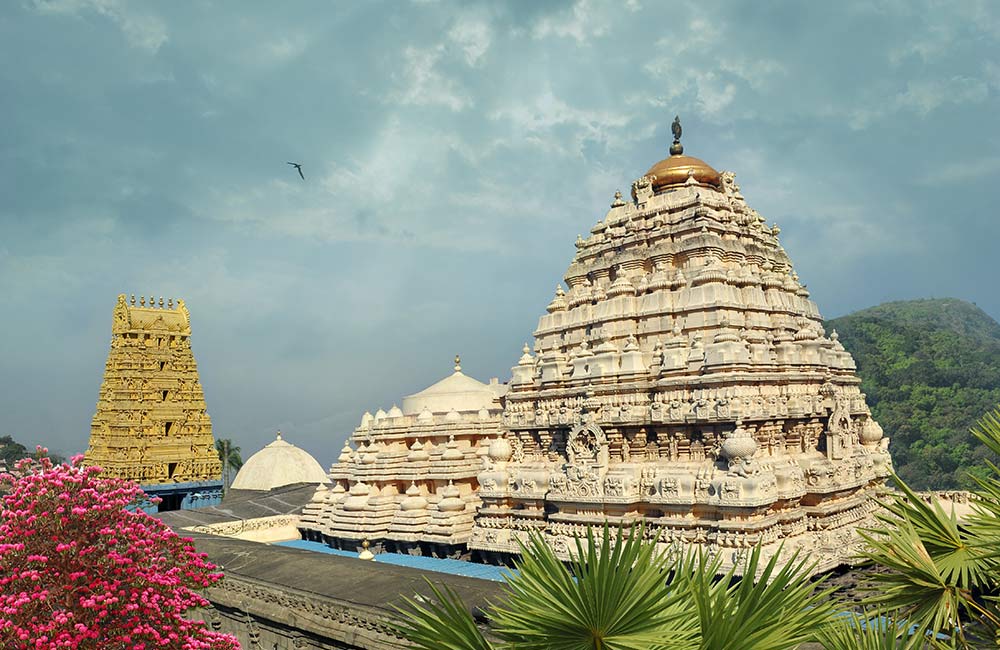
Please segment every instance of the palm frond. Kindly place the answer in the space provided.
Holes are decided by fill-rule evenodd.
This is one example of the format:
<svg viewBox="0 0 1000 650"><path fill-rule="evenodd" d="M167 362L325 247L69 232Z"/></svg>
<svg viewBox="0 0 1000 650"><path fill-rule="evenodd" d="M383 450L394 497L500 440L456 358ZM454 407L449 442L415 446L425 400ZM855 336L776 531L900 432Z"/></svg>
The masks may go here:
<svg viewBox="0 0 1000 650"><path fill-rule="evenodd" d="M907 522L919 537L924 549L937 568L943 580L960 588L969 589L978 587L989 582L989 563L985 561L974 540L960 528L955 514L946 512L937 500L925 501L900 479L895 477L901 494L895 495L883 504L888 513L880 515L879 519L890 527L901 522Z"/></svg>
<svg viewBox="0 0 1000 650"><path fill-rule="evenodd" d="M979 488L975 490L971 505L974 512L967 518L966 525L976 547L993 565L995 576L1000 568L1000 469L992 461L985 461L992 475L985 477L971 476ZM1000 456L1000 409L985 415L971 432L980 442L996 455Z"/></svg>
<svg viewBox="0 0 1000 650"><path fill-rule="evenodd" d="M819 640L826 650L913 650L932 645L925 634L920 634L907 623L891 619L880 610L876 610L873 614L862 614L846 613L837 617L820 631Z"/></svg>
<svg viewBox="0 0 1000 650"><path fill-rule="evenodd" d="M796 554L782 559L780 550L761 568L761 550L759 545L752 550L743 567L736 565L720 578L714 578L720 561L701 552L688 556L680 575L697 606L700 626L702 650L790 650L805 642L813 640L832 615L831 596L833 589L820 590L820 583L810 580L811 566ZM736 576L738 568L743 570L743 577Z"/></svg>
<svg viewBox="0 0 1000 650"><path fill-rule="evenodd" d="M447 587L441 589L427 581L433 595L433 600L406 598L404 607L393 606L400 615L400 620L394 624L395 631L410 643L404 647L420 650L494 650L494 646L487 641L477 626L471 614L454 592Z"/></svg>
<svg viewBox="0 0 1000 650"><path fill-rule="evenodd" d="M946 634L962 634L962 612L980 615L984 612L974 597L974 590L992 583L991 563L967 532L961 529L954 514L947 514L937 501L927 504L897 477L901 494L884 504L887 512L878 516L882 525L860 532L869 547L862 555L889 570L870 576L868 588L873 594L865 599L868 604L894 611L897 617L906 619L919 628Z"/></svg>
<svg viewBox="0 0 1000 650"><path fill-rule="evenodd" d="M626 536L623 530L611 531L606 526L600 542L590 530L585 541L577 540L577 553L567 568L540 535L534 535L523 547L517 575L508 582L502 603L490 607L490 616L497 635L519 650L654 650L696 648L693 609L679 590L668 589L666 583L675 567L675 562L659 551L654 543L643 541L643 528L635 528Z"/></svg>

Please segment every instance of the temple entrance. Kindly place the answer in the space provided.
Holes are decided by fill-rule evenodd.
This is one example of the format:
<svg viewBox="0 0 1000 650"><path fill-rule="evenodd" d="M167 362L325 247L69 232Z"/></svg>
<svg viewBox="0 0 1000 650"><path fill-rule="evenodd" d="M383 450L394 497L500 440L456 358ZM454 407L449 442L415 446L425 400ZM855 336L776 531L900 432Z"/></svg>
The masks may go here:
<svg viewBox="0 0 1000 650"><path fill-rule="evenodd" d="M168 494L160 496L161 501L157 506L157 512L165 512L169 511L180 510L184 495L179 493L177 494Z"/></svg>

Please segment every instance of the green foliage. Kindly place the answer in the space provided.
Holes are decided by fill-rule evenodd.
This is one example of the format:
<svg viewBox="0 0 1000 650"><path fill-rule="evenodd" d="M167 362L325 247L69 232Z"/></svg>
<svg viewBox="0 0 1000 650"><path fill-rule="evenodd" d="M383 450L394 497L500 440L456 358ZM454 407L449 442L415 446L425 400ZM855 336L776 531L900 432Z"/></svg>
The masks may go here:
<svg viewBox="0 0 1000 650"><path fill-rule="evenodd" d="M13 467L15 462L29 456L30 454L25 446L17 442L9 435L0 437L0 460L5 461L8 467Z"/></svg>
<svg viewBox="0 0 1000 650"><path fill-rule="evenodd" d="M832 590L818 590L819 584L810 580L808 563L794 555L778 568L780 552L761 567L759 546L754 548L742 569L746 578L736 578L736 566L720 578L716 578L720 561L700 552L689 557L674 586L690 596L695 603L699 624L699 650L793 650L803 643L814 639L821 628L830 622L833 612L831 601Z"/></svg>
<svg viewBox="0 0 1000 650"><path fill-rule="evenodd" d="M446 587L442 590L429 582L434 600L420 599L407 599L408 609L397 608L402 618L396 627L402 636L409 641L409 645L399 647L411 647L417 650L491 650L495 647L485 639L468 610L454 593Z"/></svg>
<svg viewBox="0 0 1000 650"><path fill-rule="evenodd" d="M680 591L664 588L667 579L677 563L656 550L655 544L642 542L642 528L637 528L626 535L620 530L615 533L605 530L599 542L589 531L586 547L578 539L576 559L564 566L541 536L534 536L523 551L516 577L507 582L503 603L491 608L490 615L497 635L519 650L651 650L693 647L694 630L691 607Z"/></svg>
<svg viewBox="0 0 1000 650"><path fill-rule="evenodd" d="M974 477L988 474L988 462L997 456L968 432L981 415L1000 403L1000 324L972 304L953 299L888 303L826 322L827 330L837 329L843 344L854 355L873 414L891 438L890 449L898 475L915 489L968 489L975 485Z"/></svg>
<svg viewBox="0 0 1000 650"><path fill-rule="evenodd" d="M884 615L880 609L873 613L855 614L844 614L822 629L818 638L826 650L913 650L927 645L921 635L907 635L909 624L895 621Z"/></svg>
<svg viewBox="0 0 1000 650"><path fill-rule="evenodd" d="M599 540L590 532L585 542L578 542L576 559L563 564L540 536L532 537L523 550L516 574L508 581L501 601L486 609L492 632L499 640L487 641L466 608L449 592L432 587L434 602L411 600L400 611L399 633L420 650L699 650L791 650L816 637L832 618L831 591L821 590L809 579L806 562L794 557L779 568L777 556L762 565L759 548L753 550L742 568L748 578L736 577L736 568L719 577L720 560L697 552L678 559L659 553L655 543L644 541L641 527L629 532L605 530Z"/></svg>
<svg viewBox="0 0 1000 650"><path fill-rule="evenodd" d="M216 449L223 467L223 484L227 489L236 473L242 467L243 463L240 447L233 444L231 439L216 439L215 444Z"/></svg>
<svg viewBox="0 0 1000 650"><path fill-rule="evenodd" d="M1000 522L1000 469L993 462L988 462L989 471L985 476L975 476L976 485L975 492L976 498L972 503L973 513L966 522L965 526L974 544L990 564L995 577L995 583L1000 583ZM972 432L975 437L994 454L1000 455L1000 411L995 410L984 417Z"/></svg>
<svg viewBox="0 0 1000 650"><path fill-rule="evenodd" d="M895 494L884 504L886 512L878 516L881 526L861 532L870 547L863 555L888 570L873 575L871 579L873 594L866 602L894 612L920 629L948 633L957 628L962 637L963 618L988 614L977 601L976 596L991 585L993 578L990 561L968 530L960 527L954 513L946 513L938 502L926 503L900 480L900 493Z"/></svg>
<svg viewBox="0 0 1000 650"><path fill-rule="evenodd" d="M987 461L985 475L976 477L972 503L973 515L960 522L953 512L946 512L938 502L926 503L902 481L898 480L900 492L893 495L879 518L880 525L863 533L870 547L865 555L882 568L871 577L872 594L866 602L886 609L919 629L950 636L951 647L975 648L973 637L986 632L1000 638L1000 614L996 596L1000 587L1000 467ZM975 440L993 453L1000 453L1000 411L993 411L980 421L973 433Z"/></svg>

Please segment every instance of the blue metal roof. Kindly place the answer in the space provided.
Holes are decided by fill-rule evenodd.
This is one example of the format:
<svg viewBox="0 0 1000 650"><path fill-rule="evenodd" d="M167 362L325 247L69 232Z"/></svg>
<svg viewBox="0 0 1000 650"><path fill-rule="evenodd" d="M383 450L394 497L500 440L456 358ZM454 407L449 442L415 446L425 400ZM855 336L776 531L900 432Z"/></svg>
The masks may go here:
<svg viewBox="0 0 1000 650"><path fill-rule="evenodd" d="M506 567L481 564L459 560L399 554L395 553L380 553L375 556L377 562L409 567L421 570L463 576L492 581L505 581L507 577L516 573L513 569ZM294 540L285 542L279 542L277 545L348 557L357 558L357 553L334 549L320 542L301 540Z"/></svg>

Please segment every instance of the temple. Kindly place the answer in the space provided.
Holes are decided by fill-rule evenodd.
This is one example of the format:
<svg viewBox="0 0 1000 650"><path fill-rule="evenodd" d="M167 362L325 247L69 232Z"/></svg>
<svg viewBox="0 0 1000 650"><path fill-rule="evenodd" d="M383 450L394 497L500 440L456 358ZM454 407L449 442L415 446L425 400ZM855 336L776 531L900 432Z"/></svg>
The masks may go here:
<svg viewBox="0 0 1000 650"><path fill-rule="evenodd" d="M324 541L337 548L355 550L369 539L379 550L453 557L465 555L479 501L477 478L489 449L490 437L497 438L500 422L500 399L507 387L494 379L487 385L464 374L457 356L453 373L428 388L402 399L402 409L394 404L388 411L366 412L352 437L357 449L346 443L336 463L330 469L329 476L334 484L331 489L321 488L303 514L303 533L306 538Z"/></svg>
<svg viewBox="0 0 1000 650"><path fill-rule="evenodd" d="M684 153L679 120L674 120L671 153L633 183L630 202L617 192L608 212L576 246L576 254L534 334L534 345L525 347L505 392L481 387L482 401L462 407L443 401L423 404L417 395L387 413L366 414L354 436L357 450L346 447L329 474L334 488L320 492L303 517L303 533L336 545L364 539L392 547L462 549L479 560L505 562L533 530L543 534L559 555L566 558L590 526L643 523L663 544L675 547L698 545L719 553L727 567L760 541L765 555L807 549L821 571L849 560L858 548L854 529L869 520L891 466L887 439L869 413L852 358L832 331L827 336L819 313L778 240L779 231L746 203L733 176Z"/></svg>
<svg viewBox="0 0 1000 650"><path fill-rule="evenodd" d="M119 295L113 317L112 338L84 462L102 467L105 475L138 481L147 493L160 498L159 511L217 503L221 497L221 463L215 447L211 424L190 343L190 314L181 299L176 302L141 298L137 306L134 295L129 302L124 295Z"/></svg>

